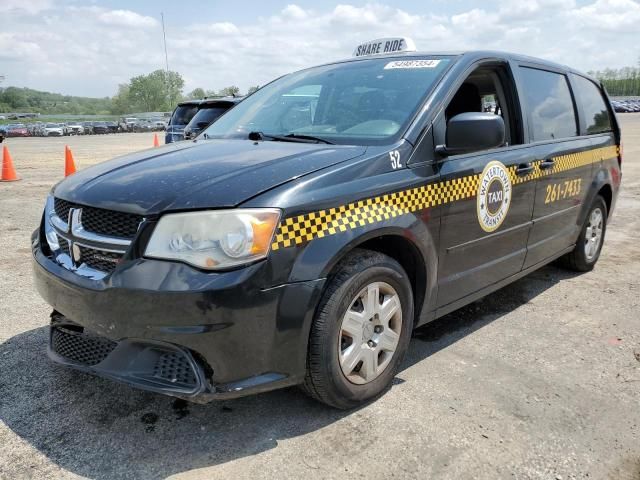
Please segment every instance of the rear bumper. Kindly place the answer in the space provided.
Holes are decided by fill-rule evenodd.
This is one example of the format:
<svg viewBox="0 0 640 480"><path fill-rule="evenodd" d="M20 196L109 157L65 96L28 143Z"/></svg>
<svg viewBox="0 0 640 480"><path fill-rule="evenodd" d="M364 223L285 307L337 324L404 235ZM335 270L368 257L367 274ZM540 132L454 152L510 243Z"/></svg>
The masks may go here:
<svg viewBox="0 0 640 480"><path fill-rule="evenodd" d="M260 287L264 280L264 264L257 264L240 270L217 274L205 273L181 264L140 259L118 268L111 276L99 281L81 277L63 268L42 253L38 246L34 246L34 277L39 294L54 308L58 325L52 324L49 356L58 363L123 382L145 389L197 401L236 397L301 383L305 376L306 353L310 325L325 279L281 285L266 289ZM59 325L66 329L61 336L75 344L104 344L110 347L106 355L97 362L64 350L54 342L54 335L60 336ZM171 357L194 376L193 382L182 382L157 373L163 357Z"/></svg>

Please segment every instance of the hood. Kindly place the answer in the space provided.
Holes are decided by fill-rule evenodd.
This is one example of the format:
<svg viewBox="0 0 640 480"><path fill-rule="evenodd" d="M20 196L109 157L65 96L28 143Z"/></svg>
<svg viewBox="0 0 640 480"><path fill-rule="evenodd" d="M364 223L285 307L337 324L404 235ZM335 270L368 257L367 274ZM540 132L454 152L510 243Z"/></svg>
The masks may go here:
<svg viewBox="0 0 640 480"><path fill-rule="evenodd" d="M233 207L265 191L302 176L361 155L366 151L366 147L265 141L255 142L247 140L208 140L203 141L172 143L165 146L135 153L96 165L78 172L64 180L54 187L53 194L57 197L80 204L146 215L151 215L169 210L178 210Z"/></svg>

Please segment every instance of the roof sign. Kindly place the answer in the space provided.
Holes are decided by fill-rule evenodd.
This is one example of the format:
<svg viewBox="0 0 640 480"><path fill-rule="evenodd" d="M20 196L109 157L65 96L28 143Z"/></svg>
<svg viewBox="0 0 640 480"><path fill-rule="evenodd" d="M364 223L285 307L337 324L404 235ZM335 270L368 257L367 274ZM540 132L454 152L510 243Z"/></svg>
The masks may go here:
<svg viewBox="0 0 640 480"><path fill-rule="evenodd" d="M408 51L416 51L416 45L410 38L402 37L396 38L384 38L378 39L361 44L357 46L353 53L354 57L366 56L399 52Z"/></svg>

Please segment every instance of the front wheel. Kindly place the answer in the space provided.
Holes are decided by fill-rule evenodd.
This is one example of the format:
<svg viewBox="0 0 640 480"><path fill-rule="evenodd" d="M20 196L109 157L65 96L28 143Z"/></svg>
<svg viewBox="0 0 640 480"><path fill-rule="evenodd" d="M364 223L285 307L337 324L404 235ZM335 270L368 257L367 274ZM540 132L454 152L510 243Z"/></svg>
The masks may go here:
<svg viewBox="0 0 640 480"><path fill-rule="evenodd" d="M404 269L393 259L380 253L366 250L356 250L343 260L330 280L314 320L310 335L307 365L307 373L303 389L314 398L333 407L344 409L355 407L379 396L391 385L408 347L413 326L413 296L410 282Z"/></svg>
<svg viewBox="0 0 640 480"><path fill-rule="evenodd" d="M582 272L591 271L594 267L599 258L603 244L607 225L607 206L602 196L597 195L588 212L577 242L573 251L561 258L563 266L575 271Z"/></svg>

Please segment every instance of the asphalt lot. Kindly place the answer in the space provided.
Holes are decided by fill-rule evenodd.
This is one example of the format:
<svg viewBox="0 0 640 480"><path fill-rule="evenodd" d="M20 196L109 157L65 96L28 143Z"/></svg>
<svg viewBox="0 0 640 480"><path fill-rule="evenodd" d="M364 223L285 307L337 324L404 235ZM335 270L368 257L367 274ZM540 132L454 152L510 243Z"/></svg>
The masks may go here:
<svg viewBox="0 0 640 480"><path fill-rule="evenodd" d="M38 223L49 186L62 178L65 142L72 147L79 168L130 151L152 146L152 133L90 137L7 139L21 181L0 186L0 478L7 478L231 478L397 478L640 479L640 127L640 114L619 114L624 131L623 188L599 264L591 274L575 275L551 265L416 332L403 368L391 390L377 402L352 412L330 410L292 389L231 401L196 406L54 366L45 357L49 308L35 293L31 276L29 236Z"/></svg>

